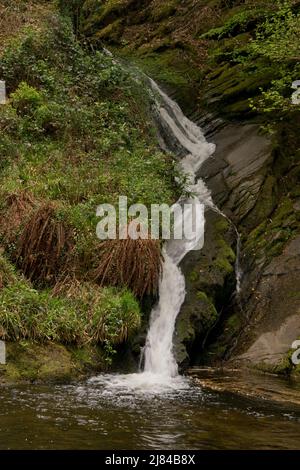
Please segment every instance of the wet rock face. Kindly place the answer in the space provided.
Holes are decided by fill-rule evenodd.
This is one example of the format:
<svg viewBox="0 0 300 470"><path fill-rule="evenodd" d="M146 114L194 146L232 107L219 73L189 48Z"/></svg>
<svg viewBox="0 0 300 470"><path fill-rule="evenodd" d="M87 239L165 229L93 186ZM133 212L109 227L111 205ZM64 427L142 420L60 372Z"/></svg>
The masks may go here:
<svg viewBox="0 0 300 470"><path fill-rule="evenodd" d="M239 365L247 363L278 372L292 370L291 363L286 357L291 345L300 335L300 301L299 248L300 244L299 231L299 222L300 218L297 192L292 167L288 161L277 171L278 162L270 141L260 135L258 126L246 124L246 125L230 125L216 135L217 151L213 159L205 164L201 171L206 177L207 185L211 188L215 202L236 224L242 236L241 266L243 271L242 291L238 304L233 305L230 314L221 320L218 333L209 348L210 358L236 358ZM291 181L291 192L286 191L281 185L283 178Z"/></svg>
<svg viewBox="0 0 300 470"><path fill-rule="evenodd" d="M201 175L206 181L213 193L215 203L240 225L247 216L247 226L250 222L249 214L254 208L257 202L266 179L272 162L271 147L270 141L266 137L259 135L259 127L253 124L237 125L230 124L212 137L217 146L216 152L212 158L204 164L201 170ZM267 208L266 213L261 215L262 220L267 217L274 207L271 199L271 205Z"/></svg>
<svg viewBox="0 0 300 470"><path fill-rule="evenodd" d="M207 361L209 357L218 359L222 356L231 340L226 333L224 340L216 344L208 356L206 349L210 334L218 324L223 322L224 312L231 312L228 330L231 334L242 325L233 305L233 295L236 286L235 267L235 261L237 241L234 226L227 221L224 217L211 211L206 212L206 232L204 248L199 252L192 252L187 255L181 266L186 278L187 293L185 302L178 318L175 339L175 349L178 360L181 364L196 364ZM214 202L234 224L240 225L244 222L246 226L251 226L251 212L254 211L267 178L272 158L270 141L259 135L259 126L250 124L244 125L229 125L222 129L210 138L218 146L215 154L203 164L200 174L212 192ZM262 214L262 219L269 214ZM244 283L248 282L245 276ZM267 210L272 211L273 206ZM223 332L221 327L221 340Z"/></svg>
<svg viewBox="0 0 300 470"><path fill-rule="evenodd" d="M225 218L211 210L206 211L206 230L203 250L190 252L180 264L186 280L186 298L177 320L174 343L177 360L181 366L198 363L205 349L207 334L218 322L223 306L227 304L235 287L234 263L235 257L234 247L236 242L233 228Z"/></svg>
<svg viewBox="0 0 300 470"><path fill-rule="evenodd" d="M244 348L245 352L238 356L238 360L254 363L261 367L274 369L282 367L288 369L292 366L290 362L284 363L284 358L295 340L300 337L300 296L299 292L300 280L300 235L290 241L280 256L273 259L264 269L255 290L255 295L249 300L247 308L250 316L250 321L245 330L244 334L246 339Z"/></svg>
<svg viewBox="0 0 300 470"><path fill-rule="evenodd" d="M285 169L278 172L276 166L276 157L270 140L260 134L259 126L251 124L230 124L209 138L217 144L217 150L213 157L202 165L200 173L211 190L214 202L236 225L242 236L241 268L243 272L242 291L238 301L232 296L235 287L234 256L225 258L228 249L235 250L235 237L229 225L221 230L219 215L207 213L206 239L203 251L190 253L181 265L186 276L187 290L186 301L178 318L175 342L178 360L183 364L200 364L238 357L238 365L249 364L279 372L291 369L291 362L285 358L293 341L300 336L300 316L299 237L299 198L287 195L280 186L281 177L289 178L290 168L288 162ZM198 296L203 294L207 297L199 301Z"/></svg>

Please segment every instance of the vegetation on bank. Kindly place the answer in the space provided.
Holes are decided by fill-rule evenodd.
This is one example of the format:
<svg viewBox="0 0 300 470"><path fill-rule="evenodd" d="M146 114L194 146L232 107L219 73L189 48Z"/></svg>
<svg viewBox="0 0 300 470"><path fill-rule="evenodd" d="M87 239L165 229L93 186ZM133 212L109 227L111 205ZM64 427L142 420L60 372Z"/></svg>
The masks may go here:
<svg viewBox="0 0 300 470"><path fill-rule="evenodd" d="M29 340L43 343L51 341L67 345L74 345L80 347L102 343L108 361L114 352L113 347L127 340L129 336L139 328L141 319L140 305L129 290L118 290L114 288L99 288L96 284L82 283L73 279L66 279L52 289L36 290L30 282L14 270L12 266L2 254L0 261L1 275L0 308L0 336L2 340L15 341Z"/></svg>
<svg viewBox="0 0 300 470"><path fill-rule="evenodd" d="M124 68L102 52L88 49L76 39L70 19L54 11L47 11L44 18L35 24L13 33L0 54L0 77L7 82L8 103L0 107L0 239L2 253L0 260L0 338L10 341L32 340L38 342L50 341L77 346L102 344L109 361L116 345L125 342L139 328L141 320L141 305L130 289L137 279L141 288L134 293L141 297L146 292L151 295L156 291L160 268L160 245L138 250L135 241L128 251L125 246L121 251L125 265L131 266L130 276L106 279L100 273L107 252L105 243L100 243L96 235L96 207L102 203L117 204L119 195L127 195L129 204L142 202L148 206L153 203L173 203L182 189L175 182L176 171L172 157L160 151L156 143L156 131L152 123L143 83L138 83ZM146 257L157 251L156 263Z"/></svg>

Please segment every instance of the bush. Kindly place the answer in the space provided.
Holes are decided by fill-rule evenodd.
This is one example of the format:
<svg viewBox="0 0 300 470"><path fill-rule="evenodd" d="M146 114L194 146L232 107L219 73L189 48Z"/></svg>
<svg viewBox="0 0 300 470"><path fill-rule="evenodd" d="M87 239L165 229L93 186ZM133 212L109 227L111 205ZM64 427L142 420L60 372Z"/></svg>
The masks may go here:
<svg viewBox="0 0 300 470"><path fill-rule="evenodd" d="M18 114L25 116L32 116L39 106L41 106L44 100L42 94L37 90L33 87L29 86L26 82L21 82L16 91L12 93L10 97L12 105L16 110Z"/></svg>
<svg viewBox="0 0 300 470"><path fill-rule="evenodd" d="M201 36L202 39L212 39L219 40L230 37L233 37L254 28L256 24L264 18L266 14L263 10L259 11L254 10L244 10L236 14L228 20L227 20L223 26L216 28L210 30L202 35Z"/></svg>
<svg viewBox="0 0 300 470"><path fill-rule="evenodd" d="M271 61L276 64L276 75L269 88L260 90L262 93L258 100L250 102L253 109L268 113L276 111L280 112L277 118L281 116L284 112L295 109L291 102L291 88L293 80L299 79L300 69L299 65L300 53L299 41L300 31L300 14L293 11L293 3L291 0L277 1L278 9L258 28L255 40L250 43L248 47L248 52L252 60L259 58L269 64Z"/></svg>
<svg viewBox="0 0 300 470"><path fill-rule="evenodd" d="M109 361L115 346L126 341L140 326L141 316L139 305L131 292L125 290L121 291L111 288L100 289L96 286L88 284L75 284L75 290L70 294L70 288L65 291L61 290L55 297L48 290L38 291L32 288L28 282L18 279L14 272L6 268L5 280L0 291L0 338L4 340L13 341L29 340L41 343L51 341L68 345L102 344L107 354L107 360Z"/></svg>

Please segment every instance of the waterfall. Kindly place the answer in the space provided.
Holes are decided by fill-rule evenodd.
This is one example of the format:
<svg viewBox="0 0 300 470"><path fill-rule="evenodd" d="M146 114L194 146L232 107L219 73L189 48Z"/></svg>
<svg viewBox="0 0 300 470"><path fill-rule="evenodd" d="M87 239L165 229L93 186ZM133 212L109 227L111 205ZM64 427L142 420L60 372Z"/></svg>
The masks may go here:
<svg viewBox="0 0 300 470"><path fill-rule="evenodd" d="M172 378L178 374L177 364L173 354L173 336L175 328L175 322L185 298L185 279L178 265L187 253L194 249L202 249L204 242L205 221L204 214L204 207L213 205L210 193L201 179L197 179L196 175L203 162L215 152L215 145L207 142L200 128L185 116L179 106L164 93L153 80L149 80L156 97L156 104L161 125L181 148L185 153L180 162L181 171L187 177L187 191L193 195L183 202L188 203L190 209L185 217L193 217L193 212L198 211L197 218L200 222L194 239L171 240L167 242L164 251L164 260L159 290L159 301L152 311L150 321L150 327L148 332L144 354L145 358L144 372L148 373L157 374Z"/></svg>
<svg viewBox="0 0 300 470"><path fill-rule="evenodd" d="M178 105L151 79L142 75L140 71L127 65L138 83L141 84L140 77L150 83L151 93L155 106L156 117L161 129L160 137L162 145L166 150L174 151L181 156L179 164L180 169L186 180L185 193L191 196L181 197L178 203L188 208L184 213L183 218L180 222L184 224L190 220L197 220L197 226L193 238L172 239L165 243L163 254L164 259L159 288L159 299L157 304L152 310L150 318L150 324L145 345L141 352L139 372L134 374L102 375L92 379L92 383L98 383L105 387L108 393L112 393L116 390L127 392L131 390L144 393L162 393L171 389L179 390L187 387L187 381L178 375L178 368L176 360L173 354L173 337L175 329L176 320L186 296L185 279L179 266L182 259L192 250L200 249L204 246L205 223L205 207L209 207L228 219L232 223L213 203L210 192L201 178L197 178L197 174L201 166L215 151L215 145L207 142L201 128L186 117ZM239 258L236 263L237 285L237 293L240 288L241 273L239 266ZM237 255L240 249L240 238L237 230L234 225L237 236ZM105 54L111 55L110 51L104 50ZM141 369L144 361L144 370Z"/></svg>

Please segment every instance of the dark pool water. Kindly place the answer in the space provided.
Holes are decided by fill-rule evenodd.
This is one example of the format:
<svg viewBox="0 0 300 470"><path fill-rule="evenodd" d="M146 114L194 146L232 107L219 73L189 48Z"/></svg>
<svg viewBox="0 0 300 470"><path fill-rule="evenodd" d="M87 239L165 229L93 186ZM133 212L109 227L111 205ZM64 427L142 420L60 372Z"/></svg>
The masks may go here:
<svg viewBox="0 0 300 470"><path fill-rule="evenodd" d="M111 387L111 378L98 378L78 385L58 386L29 385L17 387L5 386L0 387L0 449L103 449L107 450L136 449L177 449L300 449L300 409L290 404L284 405L250 399L239 398L231 394L207 392L189 382L185 382L185 387L175 386L162 392L157 388L145 391L115 384Z"/></svg>

